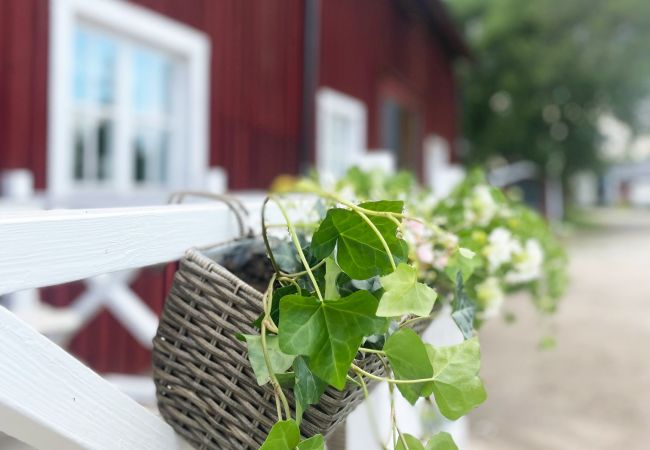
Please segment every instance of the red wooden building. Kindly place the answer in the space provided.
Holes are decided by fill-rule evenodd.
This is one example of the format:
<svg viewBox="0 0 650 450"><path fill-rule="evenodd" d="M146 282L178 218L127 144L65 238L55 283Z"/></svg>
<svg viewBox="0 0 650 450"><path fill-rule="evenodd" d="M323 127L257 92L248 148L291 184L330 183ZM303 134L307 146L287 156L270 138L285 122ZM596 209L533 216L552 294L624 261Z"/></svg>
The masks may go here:
<svg viewBox="0 0 650 450"><path fill-rule="evenodd" d="M226 170L229 189L266 188L274 177L283 173L296 173L310 165L336 176L370 151L381 148L393 154L398 165L426 175L426 144L433 137L453 148L457 130L456 95L451 62L467 51L439 0L115 0L0 0L0 172L26 168L33 174L35 186L51 206L92 206L160 202L174 189L214 187L215 166ZM135 371L148 367L148 354L104 311L72 343L73 350L100 371ZM164 292L159 273L152 269L135 280L132 287L156 310L160 309ZM81 287L59 287L43 294L54 303L67 303Z"/></svg>

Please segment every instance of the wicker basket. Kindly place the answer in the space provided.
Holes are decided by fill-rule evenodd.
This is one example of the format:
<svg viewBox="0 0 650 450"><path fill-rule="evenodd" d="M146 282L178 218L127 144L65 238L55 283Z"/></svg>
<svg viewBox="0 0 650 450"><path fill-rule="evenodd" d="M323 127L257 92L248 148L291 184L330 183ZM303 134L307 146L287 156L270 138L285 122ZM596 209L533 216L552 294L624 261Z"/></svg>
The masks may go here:
<svg viewBox="0 0 650 450"><path fill-rule="evenodd" d="M247 358L245 344L234 337L237 333L252 334L258 332L250 325L262 312L262 294L197 250L189 250L182 260L166 302L154 343L153 363L159 410L167 422L180 434L199 449L258 449L277 419L273 391L269 385L259 386ZM364 398L360 388L353 386L340 391L330 388L324 393L319 404L308 408L304 415L301 430L305 438L318 433L330 434ZM371 373L383 374L381 362L374 358L356 362ZM294 401L291 392L287 392L287 397L293 409Z"/></svg>

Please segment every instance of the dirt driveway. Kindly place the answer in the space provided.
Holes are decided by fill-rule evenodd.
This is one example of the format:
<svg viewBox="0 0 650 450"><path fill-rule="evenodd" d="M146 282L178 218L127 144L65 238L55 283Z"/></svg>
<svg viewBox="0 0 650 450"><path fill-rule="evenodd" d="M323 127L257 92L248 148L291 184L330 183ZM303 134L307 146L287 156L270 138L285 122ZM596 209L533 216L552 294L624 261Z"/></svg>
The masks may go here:
<svg viewBox="0 0 650 450"><path fill-rule="evenodd" d="M511 309L518 317L513 325L495 322L487 324L482 331L483 365L482 373L487 386L489 399L471 417L472 450L619 450L650 449L650 212L627 212L605 211L597 214L598 228L576 233L568 242L572 283L559 312L553 322L557 344L553 350L537 350L537 343L543 334L543 326L525 298L511 299Z"/></svg>

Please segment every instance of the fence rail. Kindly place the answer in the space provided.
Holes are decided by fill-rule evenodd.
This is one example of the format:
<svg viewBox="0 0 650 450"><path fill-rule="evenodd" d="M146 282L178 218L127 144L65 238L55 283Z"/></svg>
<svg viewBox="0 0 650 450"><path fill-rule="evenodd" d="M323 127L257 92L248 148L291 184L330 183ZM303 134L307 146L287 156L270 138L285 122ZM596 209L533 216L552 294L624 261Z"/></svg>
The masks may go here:
<svg viewBox="0 0 650 450"><path fill-rule="evenodd" d="M33 211L18 213L3 213L0 219L0 294L11 293L19 290L46 286L79 280L106 273L147 266L179 259L188 248L204 246L238 236L238 227L234 216L225 205L217 203L185 204L154 207L71 210ZM257 212L261 201L253 200L247 205Z"/></svg>
<svg viewBox="0 0 650 450"><path fill-rule="evenodd" d="M188 248L205 246L236 237L240 231L235 216L224 204L207 203L153 207L81 210L26 211L0 214L0 295L77 280L179 259ZM0 431L38 448L77 449L146 449L177 450L189 448L163 420L148 411L6 309L0 308ZM253 198L245 201L246 206L258 223L262 198Z"/></svg>

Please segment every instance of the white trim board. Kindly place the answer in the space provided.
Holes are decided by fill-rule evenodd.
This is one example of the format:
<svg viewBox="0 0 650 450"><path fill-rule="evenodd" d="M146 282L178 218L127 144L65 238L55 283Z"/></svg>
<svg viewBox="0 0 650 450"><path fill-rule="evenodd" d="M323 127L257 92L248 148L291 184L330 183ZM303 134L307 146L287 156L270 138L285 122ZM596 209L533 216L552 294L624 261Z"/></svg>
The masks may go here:
<svg viewBox="0 0 650 450"><path fill-rule="evenodd" d="M120 270L132 269L179 259L188 248L205 246L237 237L239 232L235 217L224 204L216 203L195 204L148 207L114 208L90 210L69 210L35 211L0 215L0 246L2 253L0 260L0 294L73 281ZM252 215L259 211L259 202L248 202Z"/></svg>
<svg viewBox="0 0 650 450"><path fill-rule="evenodd" d="M161 419L155 416L101 377L24 323L4 308L0 307L0 394L0 431L39 449L73 450L92 449L191 450L189 446Z"/></svg>
<svg viewBox="0 0 650 450"><path fill-rule="evenodd" d="M178 147L184 149L183 154L175 158L172 165L178 165L178 158L185 158L187 167L181 185L173 185L171 189L202 189L209 166L209 143L208 137L210 81L209 77L210 55L210 41L204 33L147 9L125 1L109 0L50 0L50 59L48 96L48 192L54 198L75 195L72 173L73 141L73 105L72 84L74 28L80 24L93 27L140 42L174 55L184 62L183 69L179 76L187 87L183 92L174 92L172 96L188 106L181 111L184 131ZM128 145L128 132L123 129L121 133L116 131L116 145ZM132 189L122 179L113 189Z"/></svg>
<svg viewBox="0 0 650 450"><path fill-rule="evenodd" d="M362 156L367 150L367 108L364 101L327 87L321 87L316 94L316 160L317 168L323 176L337 178L343 175L348 168L357 163ZM341 126L346 128L348 132L341 134Z"/></svg>

